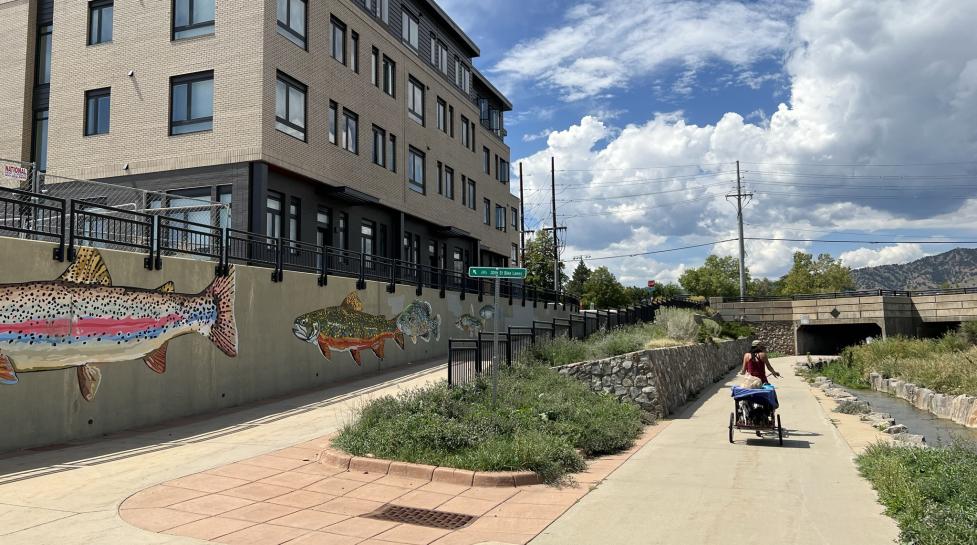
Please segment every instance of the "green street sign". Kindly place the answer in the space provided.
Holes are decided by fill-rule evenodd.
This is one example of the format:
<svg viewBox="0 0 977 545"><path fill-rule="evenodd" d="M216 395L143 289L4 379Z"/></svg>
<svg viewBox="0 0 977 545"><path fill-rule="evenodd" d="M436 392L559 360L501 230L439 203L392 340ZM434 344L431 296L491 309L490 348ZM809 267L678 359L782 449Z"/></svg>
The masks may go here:
<svg viewBox="0 0 977 545"><path fill-rule="evenodd" d="M470 267L468 273L471 278L507 278L524 279L527 275L527 269L523 268L484 267Z"/></svg>

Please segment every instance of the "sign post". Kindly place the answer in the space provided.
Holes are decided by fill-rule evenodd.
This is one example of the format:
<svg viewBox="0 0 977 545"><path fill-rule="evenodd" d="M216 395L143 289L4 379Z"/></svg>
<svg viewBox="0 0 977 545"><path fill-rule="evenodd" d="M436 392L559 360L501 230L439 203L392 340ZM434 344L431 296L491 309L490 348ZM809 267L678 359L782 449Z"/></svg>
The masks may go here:
<svg viewBox="0 0 977 545"><path fill-rule="evenodd" d="M524 268L480 267L470 267L468 275L473 278L494 278L493 343L492 370L492 404L494 409L497 402L497 390L499 359L499 308L501 279L505 278L516 279L524 279L528 271Z"/></svg>

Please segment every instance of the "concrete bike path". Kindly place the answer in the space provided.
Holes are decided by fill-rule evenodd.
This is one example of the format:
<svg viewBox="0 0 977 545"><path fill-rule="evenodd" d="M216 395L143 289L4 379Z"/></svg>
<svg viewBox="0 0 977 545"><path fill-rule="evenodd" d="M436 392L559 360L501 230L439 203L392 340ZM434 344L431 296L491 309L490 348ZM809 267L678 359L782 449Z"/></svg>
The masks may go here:
<svg viewBox="0 0 977 545"><path fill-rule="evenodd" d="M664 544L739 545L757 542L802 545L834 545L847 543L890 545L899 537L896 523L884 515L870 484L858 475L850 446L839 434L805 382L793 375L793 358L780 358L772 363L785 376L776 380L784 429L791 430L782 448L775 439L736 432L734 445L727 442L727 427L732 404L728 388L720 383L703 393L700 399L680 412L659 435L531 542L540 545L591 544Z"/></svg>
<svg viewBox="0 0 977 545"><path fill-rule="evenodd" d="M130 495L159 483L315 439L337 430L350 419L354 409L372 397L390 394L444 378L446 366L426 363L271 403L243 408L214 417L161 426L158 430L119 434L112 438L62 449L38 451L0 458L0 543L6 545L201 544L195 539L148 532L130 525L119 517L118 506Z"/></svg>

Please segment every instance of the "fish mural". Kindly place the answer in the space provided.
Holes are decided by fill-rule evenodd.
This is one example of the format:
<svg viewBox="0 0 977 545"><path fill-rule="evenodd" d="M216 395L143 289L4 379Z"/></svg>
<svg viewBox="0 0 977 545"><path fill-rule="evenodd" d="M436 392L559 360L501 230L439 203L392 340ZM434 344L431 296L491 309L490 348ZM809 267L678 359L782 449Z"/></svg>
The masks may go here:
<svg viewBox="0 0 977 545"><path fill-rule="evenodd" d="M480 316L475 314L473 306L470 306L470 312L462 315L458 319L455 323L456 327L465 332L470 338L475 336L483 329L483 320ZM485 306L491 308L489 305ZM480 310L481 315L482 310Z"/></svg>
<svg viewBox="0 0 977 545"><path fill-rule="evenodd" d="M428 343L433 335L436 342L440 340L441 316L437 315L432 318L433 311L431 303L421 300L416 300L403 310L396 320L397 327L402 333L411 339L412 343L416 345L418 337Z"/></svg>
<svg viewBox="0 0 977 545"><path fill-rule="evenodd" d="M58 279L47 281L0 285L0 384L16 384L20 373L76 368L80 392L85 401L93 401L101 380L101 371L93 365L142 359L151 370L161 374L165 372L168 341L180 336L195 333L208 337L226 356L235 357L238 352L238 337L234 314L235 272L233 268L227 276L216 278L212 284L197 294L176 294L173 282L167 282L155 290L113 286L109 271L97 249L85 247L78 250L76 259Z"/></svg>
<svg viewBox="0 0 977 545"><path fill-rule="evenodd" d="M494 316L495 310L494 306L490 305L483 305L479 311L479 316L483 322L489 320L491 320Z"/></svg>
<svg viewBox="0 0 977 545"><path fill-rule="evenodd" d="M374 315L363 312L364 306L355 291L348 295L340 305L314 311L301 316L294 321L292 329L294 335L302 341L317 345L325 358L331 360L333 352L349 352L356 364L362 365L361 351L369 349L373 351L380 360L384 359L385 343L387 339L392 339L403 349L405 345L405 334L398 328L397 319L388 319L383 316Z"/></svg>

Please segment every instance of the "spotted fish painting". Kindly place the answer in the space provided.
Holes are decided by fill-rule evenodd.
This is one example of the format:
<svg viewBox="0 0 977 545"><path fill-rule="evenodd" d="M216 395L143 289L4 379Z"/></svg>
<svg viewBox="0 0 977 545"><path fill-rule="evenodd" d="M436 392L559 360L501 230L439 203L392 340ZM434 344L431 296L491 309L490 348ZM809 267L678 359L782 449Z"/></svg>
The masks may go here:
<svg viewBox="0 0 977 545"><path fill-rule="evenodd" d="M208 287L195 294L176 293L174 283L167 282L155 290L113 286L110 274L99 252L92 248L81 248L74 263L56 280L0 285L0 384L17 384L19 373L75 368L82 398L93 401L101 380L101 371L94 365L142 359L152 371L162 374L166 369L167 344L176 337L196 333L208 338L224 354L234 358L238 352L238 337L234 314L235 274L233 268L227 276L217 277Z"/></svg>
<svg viewBox="0 0 977 545"><path fill-rule="evenodd" d="M385 357L385 344L388 339L393 339L402 350L405 345L405 334L398 328L397 319L388 319L383 316L366 313L363 305L356 292L351 292L340 305L317 310L298 317L294 322L292 327L293 335L300 340L316 345L326 359L332 359L332 352L349 352L357 366L362 364L362 351L371 350L381 361Z"/></svg>

